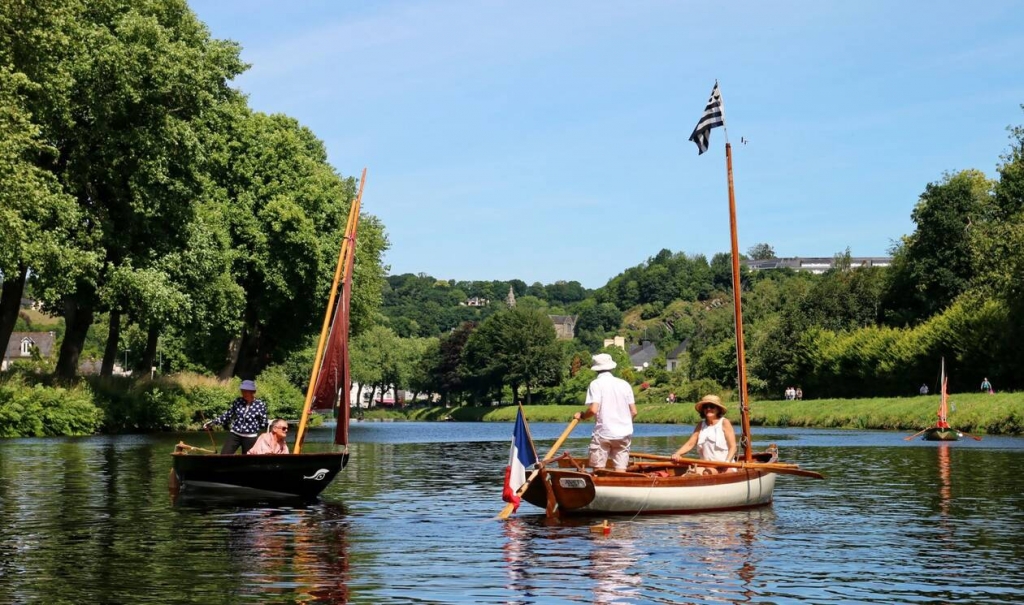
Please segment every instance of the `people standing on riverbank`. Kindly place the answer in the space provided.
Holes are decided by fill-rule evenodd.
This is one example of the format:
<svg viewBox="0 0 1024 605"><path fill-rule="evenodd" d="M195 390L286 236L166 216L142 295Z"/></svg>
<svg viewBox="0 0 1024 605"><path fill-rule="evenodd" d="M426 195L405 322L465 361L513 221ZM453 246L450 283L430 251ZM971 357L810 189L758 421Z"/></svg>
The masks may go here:
<svg viewBox="0 0 1024 605"><path fill-rule="evenodd" d="M981 390L990 394L994 394L994 390L992 385L986 376L981 383Z"/></svg>
<svg viewBox="0 0 1024 605"><path fill-rule="evenodd" d="M677 462L682 461L682 455L697 446L699 455L702 460L724 461L732 461L735 457L737 449L735 433L730 421L725 417L727 410L717 395L706 395L694 407L703 419L694 429L688 440L672 455L672 459ZM697 473L718 473L718 469L704 467L697 469Z"/></svg>
<svg viewBox="0 0 1024 605"><path fill-rule="evenodd" d="M599 374L589 385L585 403L589 406L585 411L574 414L574 419L581 420L592 416L596 417L595 426L589 448L589 465L594 468L605 468L610 460L615 470L623 470L627 468L633 428L633 419L637 414L633 391L628 382L614 376L611 372L617 365L609 354L602 353L594 356L592 369Z"/></svg>
<svg viewBox="0 0 1024 605"><path fill-rule="evenodd" d="M265 403L260 399L255 398L256 386L254 380L243 380L240 386L241 395L233 401L229 409L220 416L205 423L204 428L217 424L229 428L228 436L221 450L220 454L234 454L239 447L245 455L255 444L259 434L267 424L268 411Z"/></svg>
<svg viewBox="0 0 1024 605"><path fill-rule="evenodd" d="M259 436L255 444L247 453L250 455L273 454L290 454L286 442L288 427L288 422L280 418L276 418L271 423L269 431Z"/></svg>
<svg viewBox="0 0 1024 605"><path fill-rule="evenodd" d="M929 393L929 389L927 385L926 384L922 384L919 390L919 394L922 395L926 395Z"/></svg>

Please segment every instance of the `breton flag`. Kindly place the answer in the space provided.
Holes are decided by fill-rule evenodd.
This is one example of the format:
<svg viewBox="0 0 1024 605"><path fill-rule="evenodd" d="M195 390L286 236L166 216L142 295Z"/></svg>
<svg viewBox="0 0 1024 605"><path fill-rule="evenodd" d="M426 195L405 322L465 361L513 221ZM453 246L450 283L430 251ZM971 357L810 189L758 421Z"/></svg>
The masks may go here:
<svg viewBox="0 0 1024 605"><path fill-rule="evenodd" d="M533 466L537 461L535 450L523 414L522 407L519 407L514 427L508 466L505 471L505 479L502 497L504 501L512 503L513 507L513 512L518 509L521 499L517 494L518 490L526 483L526 469Z"/></svg>
<svg viewBox="0 0 1024 605"><path fill-rule="evenodd" d="M707 151L709 144L709 134L711 129L717 127L725 125L724 116L724 109L717 81L716 81L703 114L689 139L697 145L699 155Z"/></svg>

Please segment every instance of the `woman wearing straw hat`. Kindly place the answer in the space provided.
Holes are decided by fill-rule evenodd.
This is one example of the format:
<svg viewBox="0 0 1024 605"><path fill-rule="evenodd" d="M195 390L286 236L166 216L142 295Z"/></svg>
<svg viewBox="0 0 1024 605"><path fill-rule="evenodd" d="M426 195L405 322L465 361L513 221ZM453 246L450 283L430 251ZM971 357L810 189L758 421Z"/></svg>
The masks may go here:
<svg viewBox="0 0 1024 605"><path fill-rule="evenodd" d="M682 455L697 446L701 460L732 461L736 454L737 448L734 430L729 420L725 417L727 410L717 395L706 395L695 405L695 409L702 418L702 422L697 425L689 438L672 456L674 460L681 461ZM704 467L697 472L716 473L716 469Z"/></svg>

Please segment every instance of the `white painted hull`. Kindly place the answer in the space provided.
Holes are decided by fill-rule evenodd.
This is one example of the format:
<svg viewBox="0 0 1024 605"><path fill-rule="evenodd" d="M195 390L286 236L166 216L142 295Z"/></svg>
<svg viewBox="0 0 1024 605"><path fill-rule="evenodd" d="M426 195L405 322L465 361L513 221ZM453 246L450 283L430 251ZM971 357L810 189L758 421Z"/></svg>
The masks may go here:
<svg viewBox="0 0 1024 605"><path fill-rule="evenodd" d="M542 482L547 480L558 514L573 515L614 514L678 514L746 509L771 504L777 475L770 472L747 470L709 475L647 476L596 475L581 470L560 468L546 470L546 477L523 496L535 506L545 507L548 499Z"/></svg>
<svg viewBox="0 0 1024 605"><path fill-rule="evenodd" d="M595 486L595 499L577 512L585 513L678 513L732 510L762 506L772 502L776 474L751 473L751 477L744 481L714 485L684 486L632 486L602 485L599 478Z"/></svg>

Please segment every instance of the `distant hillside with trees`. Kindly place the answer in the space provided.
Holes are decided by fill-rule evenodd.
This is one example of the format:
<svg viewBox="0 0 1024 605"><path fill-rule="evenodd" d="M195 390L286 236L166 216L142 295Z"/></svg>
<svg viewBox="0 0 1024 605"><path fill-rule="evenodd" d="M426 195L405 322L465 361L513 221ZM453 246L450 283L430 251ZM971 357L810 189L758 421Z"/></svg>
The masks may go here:
<svg viewBox="0 0 1024 605"><path fill-rule="evenodd" d="M995 180L974 169L949 173L926 185L911 214L916 230L895 243L891 267L852 267L850 249L836 253L834 268L820 275L784 269L741 271L751 391L758 397L780 397L786 386L800 386L808 397L913 396L922 382L937 388L938 360L945 358L952 390L975 391L984 376L1010 391L1024 385L1024 350L1014 344L1024 335L1024 301L1024 127L1011 127L1009 148L1001 158ZM533 398L553 402L576 398L586 383L575 378L608 336L625 335L630 345L652 340L663 354L686 342L680 368L667 373L661 356L642 375L626 367L623 372L650 398L710 389L728 392L737 388L729 253L689 254L665 249L590 292L574 282L526 286L524 282L461 282L409 275L391 277L383 309L387 323L396 334L437 338L445 366L426 364L446 376L444 398L477 402L482 391L472 389L467 357L460 349L494 316L504 313L504 298L511 285L519 305L548 313L579 315L575 340L564 344L560 381L531 391ZM774 253L770 243L758 243L748 249L749 258L765 259ZM460 302L476 295L491 300L486 307L460 307ZM506 379L505 401L521 395Z"/></svg>

